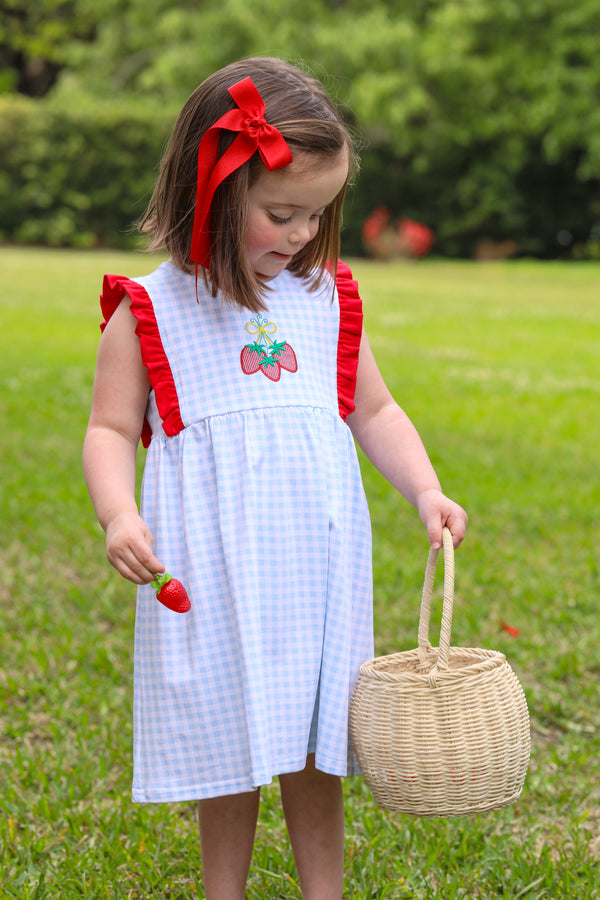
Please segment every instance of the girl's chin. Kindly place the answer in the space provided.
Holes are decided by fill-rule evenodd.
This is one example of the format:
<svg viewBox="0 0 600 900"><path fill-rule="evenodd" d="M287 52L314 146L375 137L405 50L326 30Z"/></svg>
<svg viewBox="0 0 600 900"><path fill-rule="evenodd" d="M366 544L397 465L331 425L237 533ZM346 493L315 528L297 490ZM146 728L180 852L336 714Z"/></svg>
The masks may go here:
<svg viewBox="0 0 600 900"><path fill-rule="evenodd" d="M264 280L268 280L275 277L281 273L293 259L293 255L271 252L264 258L255 270L257 275Z"/></svg>

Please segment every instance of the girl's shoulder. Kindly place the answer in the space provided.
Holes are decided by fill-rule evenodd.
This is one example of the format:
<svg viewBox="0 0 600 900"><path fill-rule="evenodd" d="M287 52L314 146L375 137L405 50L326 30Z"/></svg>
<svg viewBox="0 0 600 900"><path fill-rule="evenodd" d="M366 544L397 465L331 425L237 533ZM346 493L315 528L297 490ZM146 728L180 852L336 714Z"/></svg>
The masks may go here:
<svg viewBox="0 0 600 900"><path fill-rule="evenodd" d="M194 277L184 272L167 260L162 263L149 274L132 277L110 274L104 275L100 301L104 320L101 327L104 328L116 309L124 298L128 296L134 308L140 310L151 307L155 302L165 296L188 294L193 290Z"/></svg>

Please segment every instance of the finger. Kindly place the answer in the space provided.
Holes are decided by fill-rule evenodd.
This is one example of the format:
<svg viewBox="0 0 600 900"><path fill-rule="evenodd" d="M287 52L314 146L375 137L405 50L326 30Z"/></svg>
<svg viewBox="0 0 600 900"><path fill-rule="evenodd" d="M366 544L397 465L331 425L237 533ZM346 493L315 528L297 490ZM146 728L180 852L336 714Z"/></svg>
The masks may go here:
<svg viewBox="0 0 600 900"><path fill-rule="evenodd" d="M461 544L465 537L468 518L466 512L461 508L459 506L457 510L452 510L448 516L447 520L444 524L448 527L451 533L453 541L453 545L455 549Z"/></svg>
<svg viewBox="0 0 600 900"><path fill-rule="evenodd" d="M149 558L145 557L144 559L136 558L130 565L130 567L138 579L138 583L149 583L155 580L157 574L165 571L165 568L155 556L151 555Z"/></svg>
<svg viewBox="0 0 600 900"><path fill-rule="evenodd" d="M438 514L433 516L430 516L427 522L427 531L430 544L433 550L439 550L442 545L442 516Z"/></svg>
<svg viewBox="0 0 600 900"><path fill-rule="evenodd" d="M133 583L137 585L142 585L150 582L153 576L145 571L145 569L134 558L130 557L125 558L108 553L108 559L121 576Z"/></svg>
<svg viewBox="0 0 600 900"><path fill-rule="evenodd" d="M139 535L134 535L130 540L128 548L133 557L133 561L130 556L126 559L137 575L145 582L152 581L157 573L165 571L165 567L159 561L152 551L152 537L149 531L145 530Z"/></svg>
<svg viewBox="0 0 600 900"><path fill-rule="evenodd" d="M133 547L128 547L121 551L108 550L108 559L122 576L136 584L141 585L149 583L153 581L157 573L164 572L165 568L146 546L143 550Z"/></svg>

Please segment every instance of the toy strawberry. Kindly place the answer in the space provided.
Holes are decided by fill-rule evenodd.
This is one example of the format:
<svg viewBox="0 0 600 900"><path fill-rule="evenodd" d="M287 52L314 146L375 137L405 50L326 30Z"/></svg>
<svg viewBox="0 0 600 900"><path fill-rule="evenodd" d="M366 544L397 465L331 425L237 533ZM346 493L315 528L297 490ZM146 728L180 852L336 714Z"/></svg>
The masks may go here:
<svg viewBox="0 0 600 900"><path fill-rule="evenodd" d="M151 583L153 588L157 591L157 599L165 606L173 611L180 613L188 612L191 608L191 604L186 590L182 583L177 579L173 578L169 573L155 575L155 580Z"/></svg>

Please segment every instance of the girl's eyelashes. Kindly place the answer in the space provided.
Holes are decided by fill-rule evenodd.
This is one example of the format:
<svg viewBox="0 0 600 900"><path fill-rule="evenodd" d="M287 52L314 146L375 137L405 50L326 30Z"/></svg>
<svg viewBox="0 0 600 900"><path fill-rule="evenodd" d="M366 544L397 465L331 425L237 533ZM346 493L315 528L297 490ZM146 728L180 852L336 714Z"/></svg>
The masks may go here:
<svg viewBox="0 0 600 900"><path fill-rule="evenodd" d="M292 214L286 217L278 216L270 211L268 214L270 218L274 223L284 225L289 223L292 218Z"/></svg>
<svg viewBox="0 0 600 900"><path fill-rule="evenodd" d="M274 213L269 211L268 213L269 217L275 224L284 225L289 224L293 217L293 213L288 216L279 216ZM311 220L318 220L320 224L325 218L325 210L321 213L316 213L311 216Z"/></svg>

